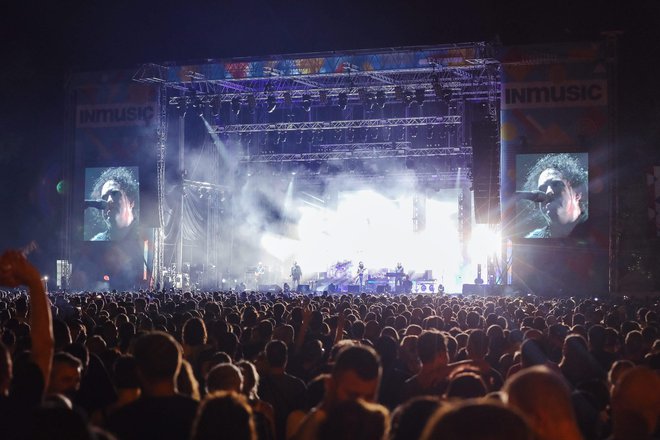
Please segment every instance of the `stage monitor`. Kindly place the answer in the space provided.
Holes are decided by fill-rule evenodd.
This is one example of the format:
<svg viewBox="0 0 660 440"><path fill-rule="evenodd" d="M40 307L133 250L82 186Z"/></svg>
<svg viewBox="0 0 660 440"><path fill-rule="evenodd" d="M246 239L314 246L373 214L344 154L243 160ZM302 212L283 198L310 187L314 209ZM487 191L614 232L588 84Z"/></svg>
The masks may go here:
<svg viewBox="0 0 660 440"><path fill-rule="evenodd" d="M586 234L586 224L589 214L589 196L588 153L550 153L548 154L517 154L516 159L516 192L514 196L517 211L515 235L520 238L537 239L580 237Z"/></svg>
<svg viewBox="0 0 660 440"><path fill-rule="evenodd" d="M85 187L83 236L85 241L118 241L134 235L139 224L139 172L138 167L94 167L85 169Z"/></svg>

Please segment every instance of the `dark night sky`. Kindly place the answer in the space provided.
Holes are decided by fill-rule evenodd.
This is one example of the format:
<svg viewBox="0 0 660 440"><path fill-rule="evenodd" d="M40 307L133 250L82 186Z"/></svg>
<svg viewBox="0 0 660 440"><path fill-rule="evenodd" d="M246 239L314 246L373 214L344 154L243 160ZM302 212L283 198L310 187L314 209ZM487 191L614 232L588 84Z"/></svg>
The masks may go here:
<svg viewBox="0 0 660 440"><path fill-rule="evenodd" d="M635 164L648 152L656 155L645 163L660 162L654 147L659 137L660 97L656 83L660 75L660 1L601 1L561 0L550 2L501 0L483 1L400 1L344 0L332 1L306 0L144 1L136 0L86 1L73 0L65 2L25 1L4 5L0 25L0 50L3 54L0 73L0 166L3 181L0 197L3 206L1 248L23 245L35 238L42 249L33 257L42 268L52 272L59 249L63 200L54 190L60 177L65 135L65 85L68 74L75 69L87 70L132 67L151 61L179 61L290 53L499 40L505 45L570 41L599 40L601 31L623 30L621 58L620 111L621 139L628 147L625 159Z"/></svg>

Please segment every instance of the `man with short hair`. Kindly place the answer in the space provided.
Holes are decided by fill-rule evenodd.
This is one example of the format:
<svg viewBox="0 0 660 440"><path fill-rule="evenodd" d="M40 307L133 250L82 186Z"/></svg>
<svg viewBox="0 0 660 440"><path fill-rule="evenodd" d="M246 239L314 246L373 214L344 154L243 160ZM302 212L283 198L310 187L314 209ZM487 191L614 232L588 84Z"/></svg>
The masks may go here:
<svg viewBox="0 0 660 440"><path fill-rule="evenodd" d="M108 421L108 429L123 440L138 439L183 439L189 436L198 405L195 400L177 393L176 381L182 362L182 349L173 337L163 332L150 332L138 338L133 347L133 353L142 390L142 394L139 399L113 413Z"/></svg>
<svg viewBox="0 0 660 440"><path fill-rule="evenodd" d="M324 397L320 405L312 409L300 424L293 438L297 440L308 440L316 439L319 426L327 417L328 411L341 402L360 399L369 402L375 402L377 395L382 371L378 355L370 346L354 345L342 349L338 355L331 374L326 380Z"/></svg>
<svg viewBox="0 0 660 440"><path fill-rule="evenodd" d="M242 392L244 380L243 375L240 369L232 363L220 363L211 369L206 377L206 388L207 394L209 394L220 391L232 391L238 393Z"/></svg>
<svg viewBox="0 0 660 440"><path fill-rule="evenodd" d="M538 365L520 371L507 380L504 386L504 394L509 405L526 415L531 427L538 439L543 440L559 439L570 440L582 440L582 436L577 423L571 400L570 388L565 380L558 374L547 367Z"/></svg>
<svg viewBox="0 0 660 440"><path fill-rule="evenodd" d="M74 395L80 387L83 363L77 358L66 352L59 352L54 355L50 379L47 394L61 394L73 400Z"/></svg>
<svg viewBox="0 0 660 440"><path fill-rule="evenodd" d="M262 399L272 405L275 412L276 439L285 439L286 429L286 421L288 416L292 411L302 409L305 402L306 385L302 380L285 372L288 358L288 349L285 343L279 340L272 340L266 345L265 350L266 358L268 365L268 373L262 376L259 385L259 394Z"/></svg>
<svg viewBox="0 0 660 440"><path fill-rule="evenodd" d="M418 355L422 366L419 373L406 380L403 389L403 395L404 401L417 396L428 395L439 396L443 394L448 384L447 378L449 371L447 368L448 362L448 357L446 343L444 335L436 330L429 330L424 332L418 337L417 348Z"/></svg>

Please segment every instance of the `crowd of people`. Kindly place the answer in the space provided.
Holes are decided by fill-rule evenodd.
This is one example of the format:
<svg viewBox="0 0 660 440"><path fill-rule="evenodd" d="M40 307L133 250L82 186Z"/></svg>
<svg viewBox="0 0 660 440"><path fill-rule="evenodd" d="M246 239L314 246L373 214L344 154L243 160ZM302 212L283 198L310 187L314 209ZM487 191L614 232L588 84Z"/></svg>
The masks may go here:
<svg viewBox="0 0 660 440"><path fill-rule="evenodd" d="M9 251L0 257L0 327L0 439L248 439L253 440L316 439L566 439L650 439L657 435L660 410L660 344L658 299L612 298L608 299L387 294L290 294L259 292L138 291L128 292L46 292L39 274L20 252Z"/></svg>

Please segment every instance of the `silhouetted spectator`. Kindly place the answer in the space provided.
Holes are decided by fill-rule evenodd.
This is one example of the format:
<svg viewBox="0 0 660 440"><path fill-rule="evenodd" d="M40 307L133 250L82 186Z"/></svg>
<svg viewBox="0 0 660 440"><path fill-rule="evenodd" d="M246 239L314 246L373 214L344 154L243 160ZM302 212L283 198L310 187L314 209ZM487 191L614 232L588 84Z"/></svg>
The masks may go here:
<svg viewBox="0 0 660 440"><path fill-rule="evenodd" d="M176 378L181 367L182 353L181 347L170 335L160 332L152 332L141 336L136 340L132 351L136 362L142 389L142 394L138 400L123 407L110 416L108 420L108 428L122 440L137 439L179 439L186 438L190 432L197 408L197 402L191 398L178 395L176 388Z"/></svg>

